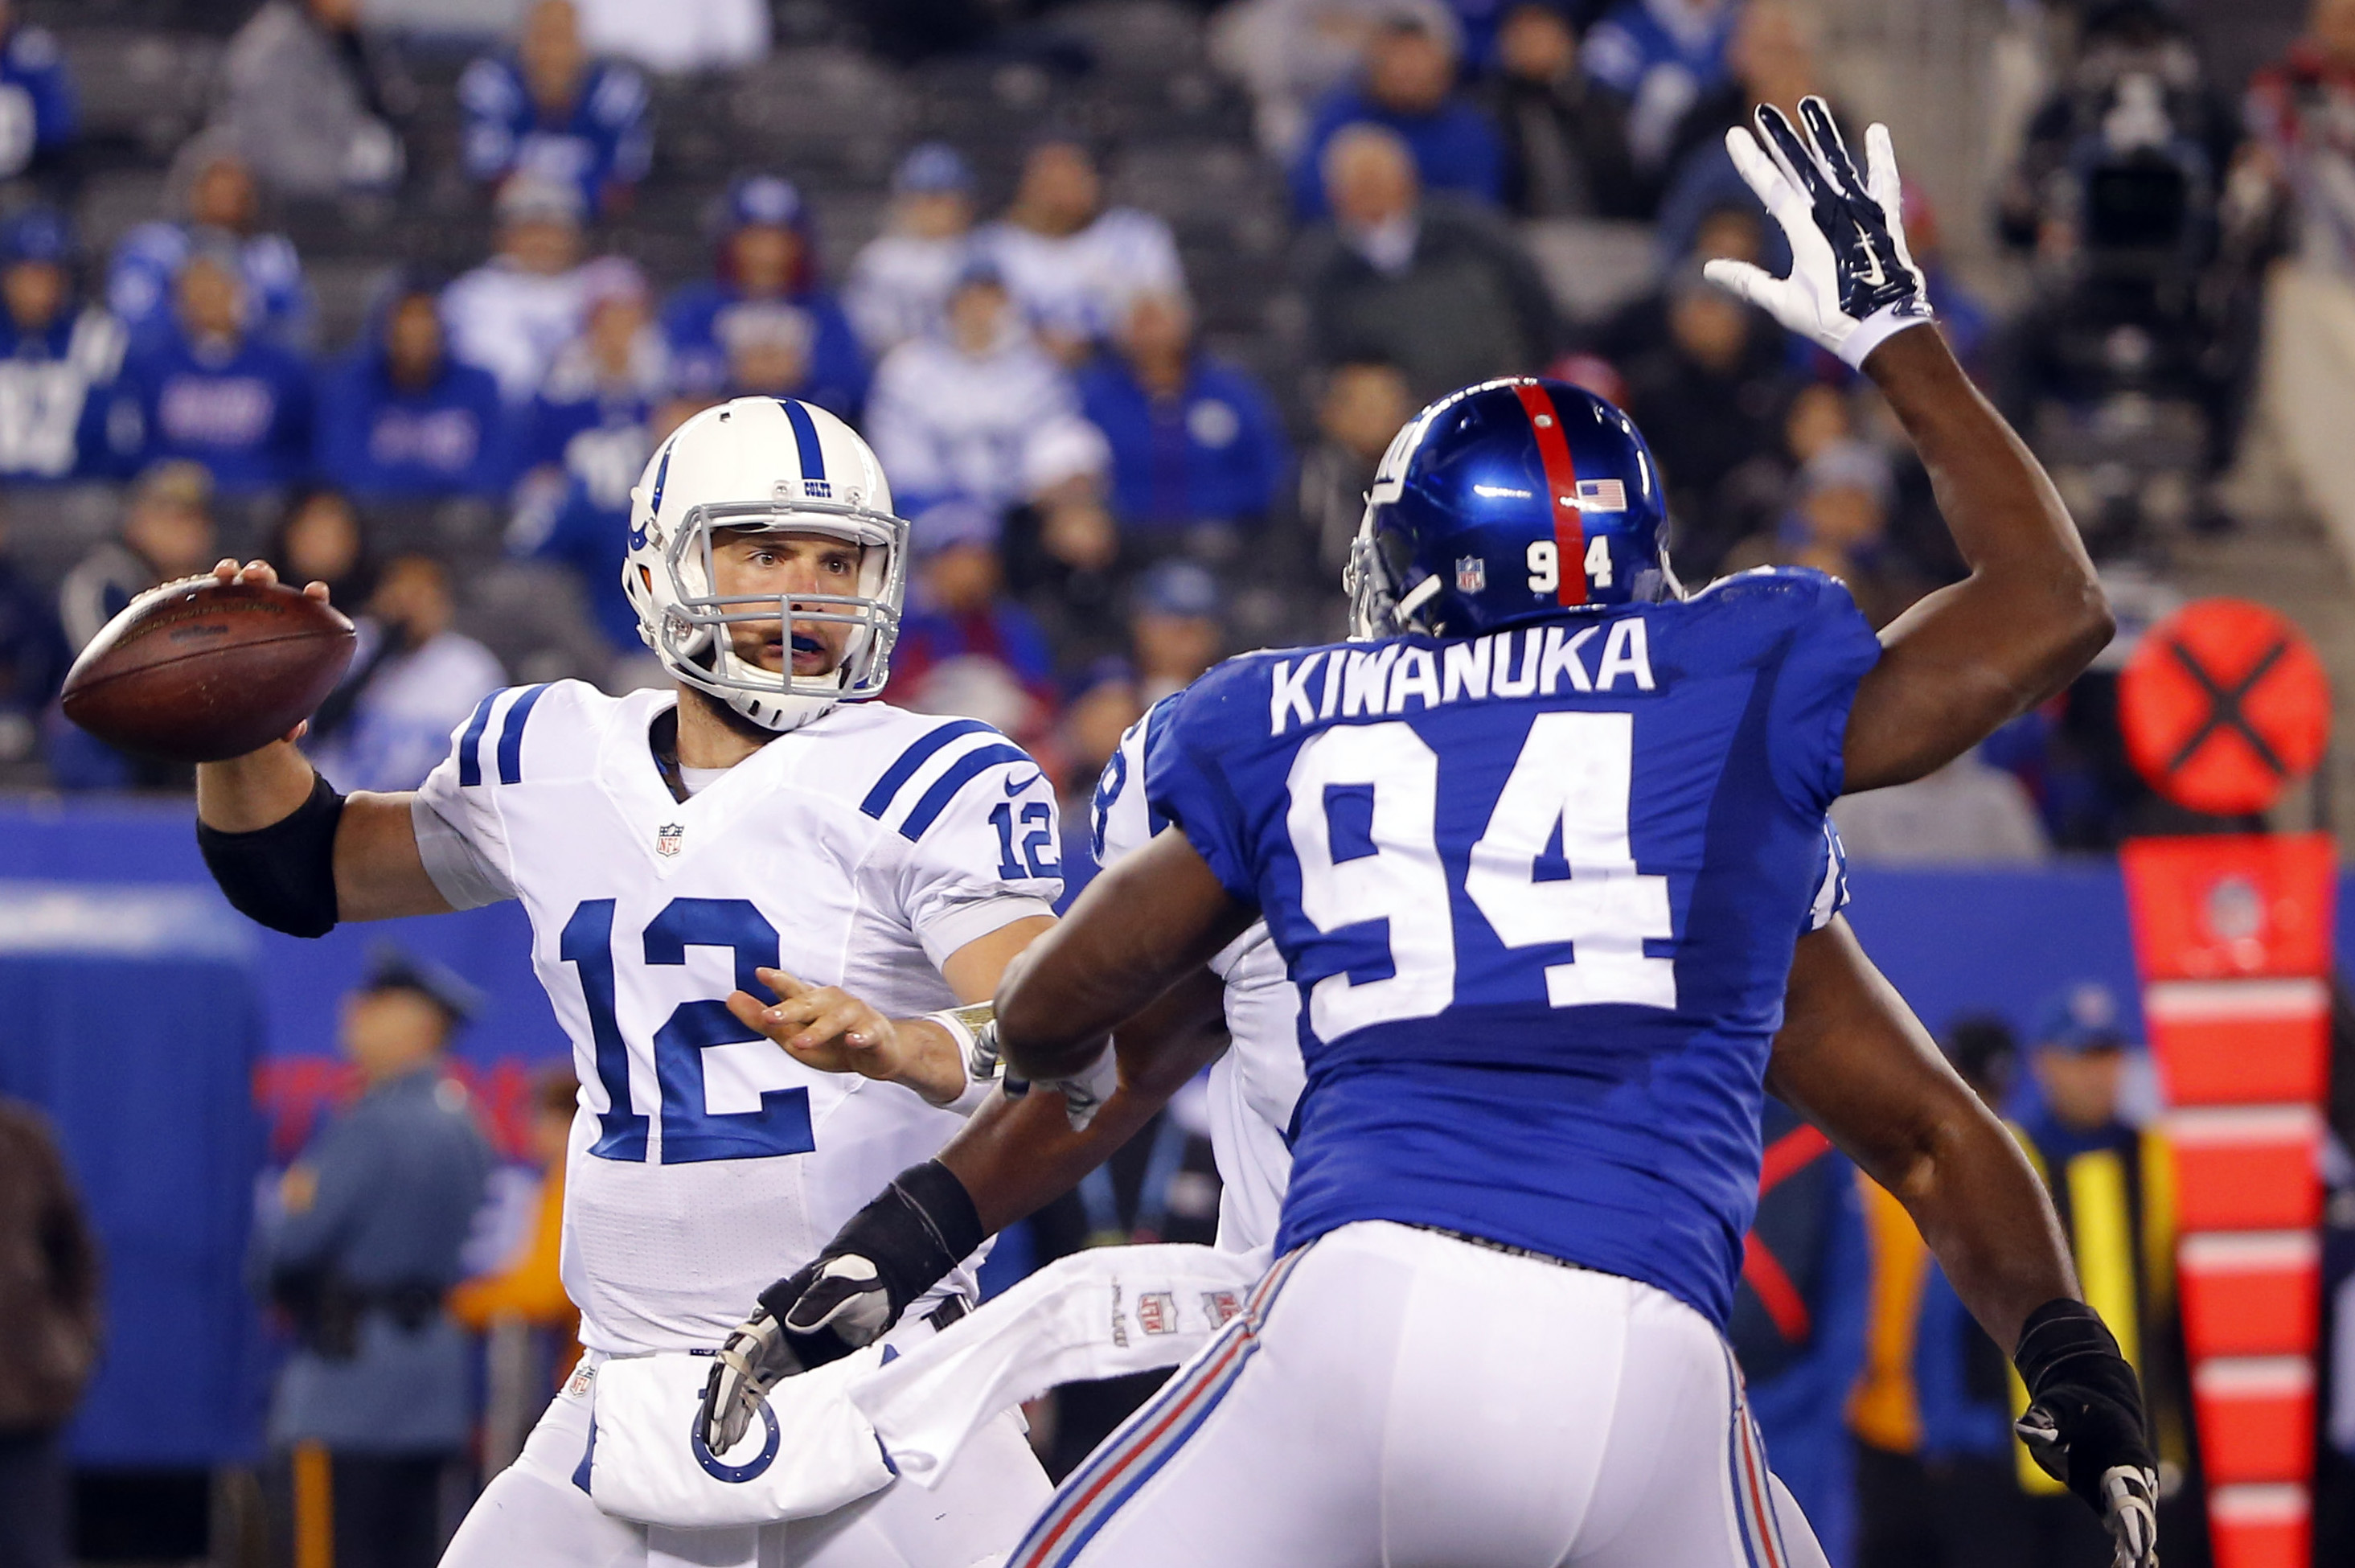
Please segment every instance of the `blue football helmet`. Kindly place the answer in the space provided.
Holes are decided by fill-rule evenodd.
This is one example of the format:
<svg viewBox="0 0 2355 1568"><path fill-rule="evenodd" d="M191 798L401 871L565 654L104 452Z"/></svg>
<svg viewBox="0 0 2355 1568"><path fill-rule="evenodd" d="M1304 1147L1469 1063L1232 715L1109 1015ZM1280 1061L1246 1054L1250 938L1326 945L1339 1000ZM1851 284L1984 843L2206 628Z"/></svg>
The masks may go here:
<svg viewBox="0 0 2355 1568"><path fill-rule="evenodd" d="M1632 421L1606 400L1559 380L1516 377L1465 388L1428 406L1396 435L1378 469L1346 575L1355 635L1372 638L1410 632L1460 637L1587 608L1683 596L1667 559L1665 498L1657 464Z"/></svg>

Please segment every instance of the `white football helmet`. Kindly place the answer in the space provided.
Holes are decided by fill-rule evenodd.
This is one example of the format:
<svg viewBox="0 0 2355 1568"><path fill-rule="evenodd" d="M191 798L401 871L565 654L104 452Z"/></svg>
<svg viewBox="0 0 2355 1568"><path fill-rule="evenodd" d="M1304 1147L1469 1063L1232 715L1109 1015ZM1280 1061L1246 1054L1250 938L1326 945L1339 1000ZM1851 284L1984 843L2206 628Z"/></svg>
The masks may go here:
<svg viewBox="0 0 2355 1568"><path fill-rule="evenodd" d="M888 484L872 450L845 422L821 408L785 398L741 397L690 418L653 453L632 496L631 529L623 586L639 618L641 636L675 677L725 702L752 722L781 732L797 728L842 701L873 698L883 690L904 600L910 523L894 515ZM720 529L757 529L826 536L858 545L861 551L858 593L722 597L713 590L711 536ZM781 620L848 624L854 630L837 669L818 677L767 669L735 654L726 629L732 624Z"/></svg>

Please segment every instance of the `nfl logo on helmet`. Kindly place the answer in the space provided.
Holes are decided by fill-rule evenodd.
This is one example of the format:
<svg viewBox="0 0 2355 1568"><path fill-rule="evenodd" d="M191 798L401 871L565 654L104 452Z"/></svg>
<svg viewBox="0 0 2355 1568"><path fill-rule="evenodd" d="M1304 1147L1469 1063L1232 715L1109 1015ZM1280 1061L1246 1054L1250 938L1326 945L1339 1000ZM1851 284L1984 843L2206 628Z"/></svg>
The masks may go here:
<svg viewBox="0 0 2355 1568"><path fill-rule="evenodd" d="M1485 591L1487 581L1485 559L1476 557L1462 557L1455 561L1455 581L1458 592L1468 593L1476 593Z"/></svg>

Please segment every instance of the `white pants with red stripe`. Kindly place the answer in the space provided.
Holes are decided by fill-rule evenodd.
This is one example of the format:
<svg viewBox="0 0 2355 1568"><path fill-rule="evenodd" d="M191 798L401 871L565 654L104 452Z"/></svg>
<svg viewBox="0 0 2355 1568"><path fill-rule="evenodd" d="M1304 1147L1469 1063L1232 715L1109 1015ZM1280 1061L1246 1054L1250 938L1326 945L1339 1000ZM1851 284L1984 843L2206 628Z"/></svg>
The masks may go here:
<svg viewBox="0 0 2355 1568"><path fill-rule="evenodd" d="M1477 1247L1439 1233L1385 1222L1348 1225L1275 1264L1251 1307L1066 1480L1007 1564L1014 1568L1824 1568L1825 1557L1797 1508L1769 1473L1729 1351L1718 1331L1695 1310L1649 1285Z"/></svg>

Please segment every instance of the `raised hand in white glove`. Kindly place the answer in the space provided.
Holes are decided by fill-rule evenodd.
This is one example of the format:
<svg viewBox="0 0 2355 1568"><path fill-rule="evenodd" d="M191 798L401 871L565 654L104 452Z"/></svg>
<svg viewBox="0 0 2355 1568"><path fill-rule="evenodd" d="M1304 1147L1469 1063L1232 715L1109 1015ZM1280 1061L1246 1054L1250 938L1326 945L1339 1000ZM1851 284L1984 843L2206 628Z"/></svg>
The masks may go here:
<svg viewBox="0 0 2355 1568"><path fill-rule="evenodd" d="M1722 259L1707 261L1704 275L1859 368L1873 349L1895 333L1933 320L1923 273L1909 254L1901 217L1901 187L1889 133L1878 123L1867 129L1867 172L1860 176L1824 100L1810 95L1798 105L1805 140L1778 109L1764 104L1755 111L1758 136L1739 125L1726 132L1726 146L1737 170L1785 231L1794 260L1790 276L1777 279L1749 262Z"/></svg>

